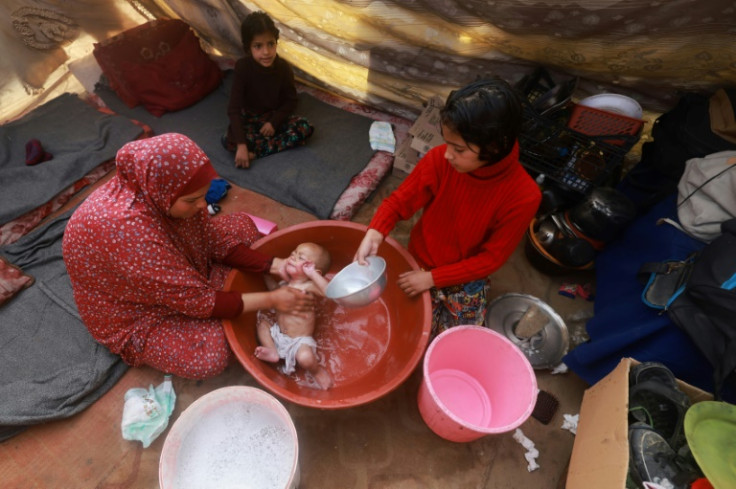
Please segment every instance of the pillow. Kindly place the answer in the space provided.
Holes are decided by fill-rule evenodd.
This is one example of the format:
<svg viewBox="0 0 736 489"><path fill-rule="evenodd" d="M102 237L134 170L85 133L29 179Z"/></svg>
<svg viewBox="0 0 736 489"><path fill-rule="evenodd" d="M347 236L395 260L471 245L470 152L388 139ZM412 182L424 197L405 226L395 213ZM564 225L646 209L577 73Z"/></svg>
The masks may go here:
<svg viewBox="0 0 736 489"><path fill-rule="evenodd" d="M198 38L189 30L176 47L152 63L144 64L122 61L121 65L125 72L128 85L149 112L158 117L169 111L176 111L194 104L217 87L222 79L222 73L218 66L201 49Z"/></svg>
<svg viewBox="0 0 736 489"><path fill-rule="evenodd" d="M4 304L17 293L31 285L34 281L33 277L24 274L22 270L16 266L9 263L4 258L0 257L0 305Z"/></svg>
<svg viewBox="0 0 736 489"><path fill-rule="evenodd" d="M196 36L185 22L175 19L164 19L148 22L95 45L93 53L111 88L130 109L142 103L152 114L159 116L166 112L182 109L198 101L217 87L222 79L222 73L218 66L202 49Z"/></svg>

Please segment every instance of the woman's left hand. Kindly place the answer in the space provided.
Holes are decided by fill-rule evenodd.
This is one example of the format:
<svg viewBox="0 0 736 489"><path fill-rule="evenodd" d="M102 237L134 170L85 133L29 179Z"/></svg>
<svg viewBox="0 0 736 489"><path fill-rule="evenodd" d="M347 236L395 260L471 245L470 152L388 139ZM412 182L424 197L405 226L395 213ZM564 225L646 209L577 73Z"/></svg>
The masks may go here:
<svg viewBox="0 0 736 489"><path fill-rule="evenodd" d="M271 292L273 301L273 306L277 311L289 313L305 313L313 311L315 306L315 299L312 294L292 287L285 286L277 289Z"/></svg>
<svg viewBox="0 0 736 489"><path fill-rule="evenodd" d="M427 271L408 271L410 272L405 272L400 275L397 283L401 289L411 297L415 296L429 289L434 286L434 282L431 272Z"/></svg>

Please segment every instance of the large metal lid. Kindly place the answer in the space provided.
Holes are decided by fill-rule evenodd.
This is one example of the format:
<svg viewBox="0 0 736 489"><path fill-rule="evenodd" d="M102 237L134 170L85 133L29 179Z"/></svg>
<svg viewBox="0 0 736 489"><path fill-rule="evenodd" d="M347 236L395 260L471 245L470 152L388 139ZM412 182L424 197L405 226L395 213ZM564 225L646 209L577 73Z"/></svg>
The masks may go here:
<svg viewBox="0 0 736 489"><path fill-rule="evenodd" d="M562 358L567 352L569 344L569 336L567 328L561 317L545 302L531 295L515 293L509 293L498 297L489 304L486 316L486 326L504 335L516 345L524 354L535 369L553 368L559 364ZM528 338L522 337L516 334L516 329L521 319L531 308L536 308L546 321L539 332Z"/></svg>

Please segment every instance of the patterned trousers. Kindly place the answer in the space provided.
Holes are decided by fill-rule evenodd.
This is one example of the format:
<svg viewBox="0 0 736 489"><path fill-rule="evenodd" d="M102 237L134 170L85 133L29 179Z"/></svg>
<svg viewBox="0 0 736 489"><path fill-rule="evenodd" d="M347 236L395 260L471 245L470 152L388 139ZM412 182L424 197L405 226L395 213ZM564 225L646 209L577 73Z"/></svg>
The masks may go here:
<svg viewBox="0 0 736 489"><path fill-rule="evenodd" d="M246 140L249 151L254 153L257 158L283 151L303 144L312 134L314 129L306 118L292 114L280 127L276 128L273 136L267 137L260 134L260 129L267 120L265 115L259 115L245 112L242 116L243 123L246 130ZM235 146L228 141L228 149L234 152Z"/></svg>
<svg viewBox="0 0 736 489"><path fill-rule="evenodd" d="M490 282L486 279L481 279L463 284L441 288L434 288L430 289L432 301L432 329L431 336L434 337L449 328L460 325L484 325L487 308L487 292Z"/></svg>

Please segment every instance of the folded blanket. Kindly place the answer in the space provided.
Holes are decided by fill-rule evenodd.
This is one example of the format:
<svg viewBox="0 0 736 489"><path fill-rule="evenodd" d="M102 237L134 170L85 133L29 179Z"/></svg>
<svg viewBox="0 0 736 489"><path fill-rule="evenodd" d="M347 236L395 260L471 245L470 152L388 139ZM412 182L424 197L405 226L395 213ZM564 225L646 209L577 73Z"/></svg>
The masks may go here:
<svg viewBox="0 0 736 489"><path fill-rule="evenodd" d="M99 398L115 384L127 369L122 360L93 339L79 317L73 298L71 286L61 255L61 239L71 211L23 237L15 243L0 248L0 254L35 278L35 283L19 293L0 308L0 421L0 441L15 434L26 426L46 421L65 418L81 411Z"/></svg>
<svg viewBox="0 0 736 489"><path fill-rule="evenodd" d="M125 117L103 113L73 94L65 93L35 109L21 118L0 127L0 189L0 224L8 222L42 205L102 163L114 157L121 146L141 134L142 128ZM53 158L44 160L44 156L30 160L28 143L34 141L33 148L37 144ZM26 164L28 159L35 164Z"/></svg>

